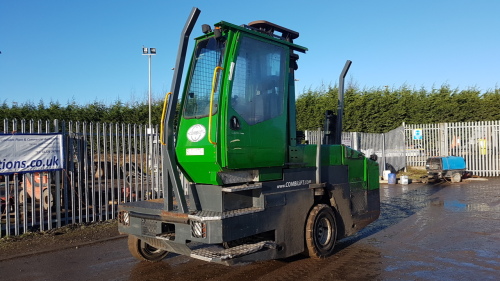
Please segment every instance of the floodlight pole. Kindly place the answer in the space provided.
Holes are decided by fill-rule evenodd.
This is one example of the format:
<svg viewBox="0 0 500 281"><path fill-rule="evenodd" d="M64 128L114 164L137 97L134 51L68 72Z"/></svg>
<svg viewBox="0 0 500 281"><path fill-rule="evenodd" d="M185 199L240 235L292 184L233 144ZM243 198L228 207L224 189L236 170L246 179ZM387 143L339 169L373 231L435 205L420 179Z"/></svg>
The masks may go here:
<svg viewBox="0 0 500 281"><path fill-rule="evenodd" d="M151 135L152 131L152 123L151 118L152 120L151 111L151 104L152 100L151 87L151 62L152 64L151 57L152 55L156 55L156 48L148 48L143 46L143 55L147 55L148 57L148 82L149 86L148 95L149 115L148 126L149 124L149 132Z"/></svg>
<svg viewBox="0 0 500 281"><path fill-rule="evenodd" d="M151 135L152 123L151 118L152 120L151 111L151 54L149 54L148 57L148 69L149 67L148 75L149 87L148 94L149 112L149 132Z"/></svg>
<svg viewBox="0 0 500 281"><path fill-rule="evenodd" d="M143 55L147 55L148 57L148 85L148 101L149 113L148 124L147 135L149 135L149 169L153 169L152 161L153 159L153 139L152 134L153 136L152 123L152 115L151 111L152 107L152 103L151 84L152 86L151 79L151 61L152 63L151 57L152 55L156 55L156 48L148 48L143 46Z"/></svg>

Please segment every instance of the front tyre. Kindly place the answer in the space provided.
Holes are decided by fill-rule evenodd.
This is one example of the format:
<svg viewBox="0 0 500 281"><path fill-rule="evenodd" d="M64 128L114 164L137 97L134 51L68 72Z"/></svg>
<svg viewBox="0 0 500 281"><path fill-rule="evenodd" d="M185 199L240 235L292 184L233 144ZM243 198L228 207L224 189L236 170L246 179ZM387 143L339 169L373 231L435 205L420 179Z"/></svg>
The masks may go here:
<svg viewBox="0 0 500 281"><path fill-rule="evenodd" d="M333 252L336 240L337 230L335 216L331 207L325 204L317 204L310 212L306 223L305 236L307 252L310 257L319 258L324 258L330 256Z"/></svg>
<svg viewBox="0 0 500 281"><path fill-rule="evenodd" d="M159 249L152 246L138 238L132 235L128 235L128 247L131 254L136 258L140 260L145 261L156 262L161 260L167 256L169 252L164 250Z"/></svg>

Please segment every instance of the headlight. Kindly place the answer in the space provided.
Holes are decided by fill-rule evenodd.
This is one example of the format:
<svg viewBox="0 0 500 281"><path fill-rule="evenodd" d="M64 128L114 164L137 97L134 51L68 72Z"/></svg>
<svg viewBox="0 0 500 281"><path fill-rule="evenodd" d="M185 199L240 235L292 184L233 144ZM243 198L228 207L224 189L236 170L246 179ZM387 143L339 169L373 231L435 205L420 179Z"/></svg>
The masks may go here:
<svg viewBox="0 0 500 281"><path fill-rule="evenodd" d="M192 219L191 224L191 226L192 236L196 238L205 238L206 236L206 224L202 222L198 221L193 221Z"/></svg>
<svg viewBox="0 0 500 281"><path fill-rule="evenodd" d="M127 226L130 225L130 220L129 213L125 211L120 211L118 214L118 222L122 224Z"/></svg>

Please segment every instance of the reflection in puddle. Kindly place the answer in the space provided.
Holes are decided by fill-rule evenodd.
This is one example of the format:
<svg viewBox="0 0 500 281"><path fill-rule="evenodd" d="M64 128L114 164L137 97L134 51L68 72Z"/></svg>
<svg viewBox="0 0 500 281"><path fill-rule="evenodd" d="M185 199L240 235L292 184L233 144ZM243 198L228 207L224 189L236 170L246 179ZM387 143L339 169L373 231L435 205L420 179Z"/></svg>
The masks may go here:
<svg viewBox="0 0 500 281"><path fill-rule="evenodd" d="M437 198L433 198L435 199L431 199L430 206L443 206L447 210L456 212L469 211L500 211L500 202L489 203L477 203L469 204L462 202L458 200L444 200Z"/></svg>
<svg viewBox="0 0 500 281"><path fill-rule="evenodd" d="M457 200L453 200L451 201L444 201L444 207L447 209L454 211L464 211L466 210L468 205L464 203L462 203Z"/></svg>

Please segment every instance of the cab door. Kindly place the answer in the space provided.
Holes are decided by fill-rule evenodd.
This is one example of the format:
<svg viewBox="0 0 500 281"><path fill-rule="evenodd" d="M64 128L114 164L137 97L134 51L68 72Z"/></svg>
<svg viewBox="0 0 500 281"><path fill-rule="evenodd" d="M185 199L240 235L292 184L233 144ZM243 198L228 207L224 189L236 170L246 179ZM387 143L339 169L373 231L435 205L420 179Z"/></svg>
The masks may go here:
<svg viewBox="0 0 500 281"><path fill-rule="evenodd" d="M263 167L284 166L287 150L287 93L288 60L289 52L288 47L257 39L248 35L241 35L236 53L230 65L230 72L229 76L230 86L227 115L226 145L225 158L225 167L229 169L241 169Z"/></svg>

